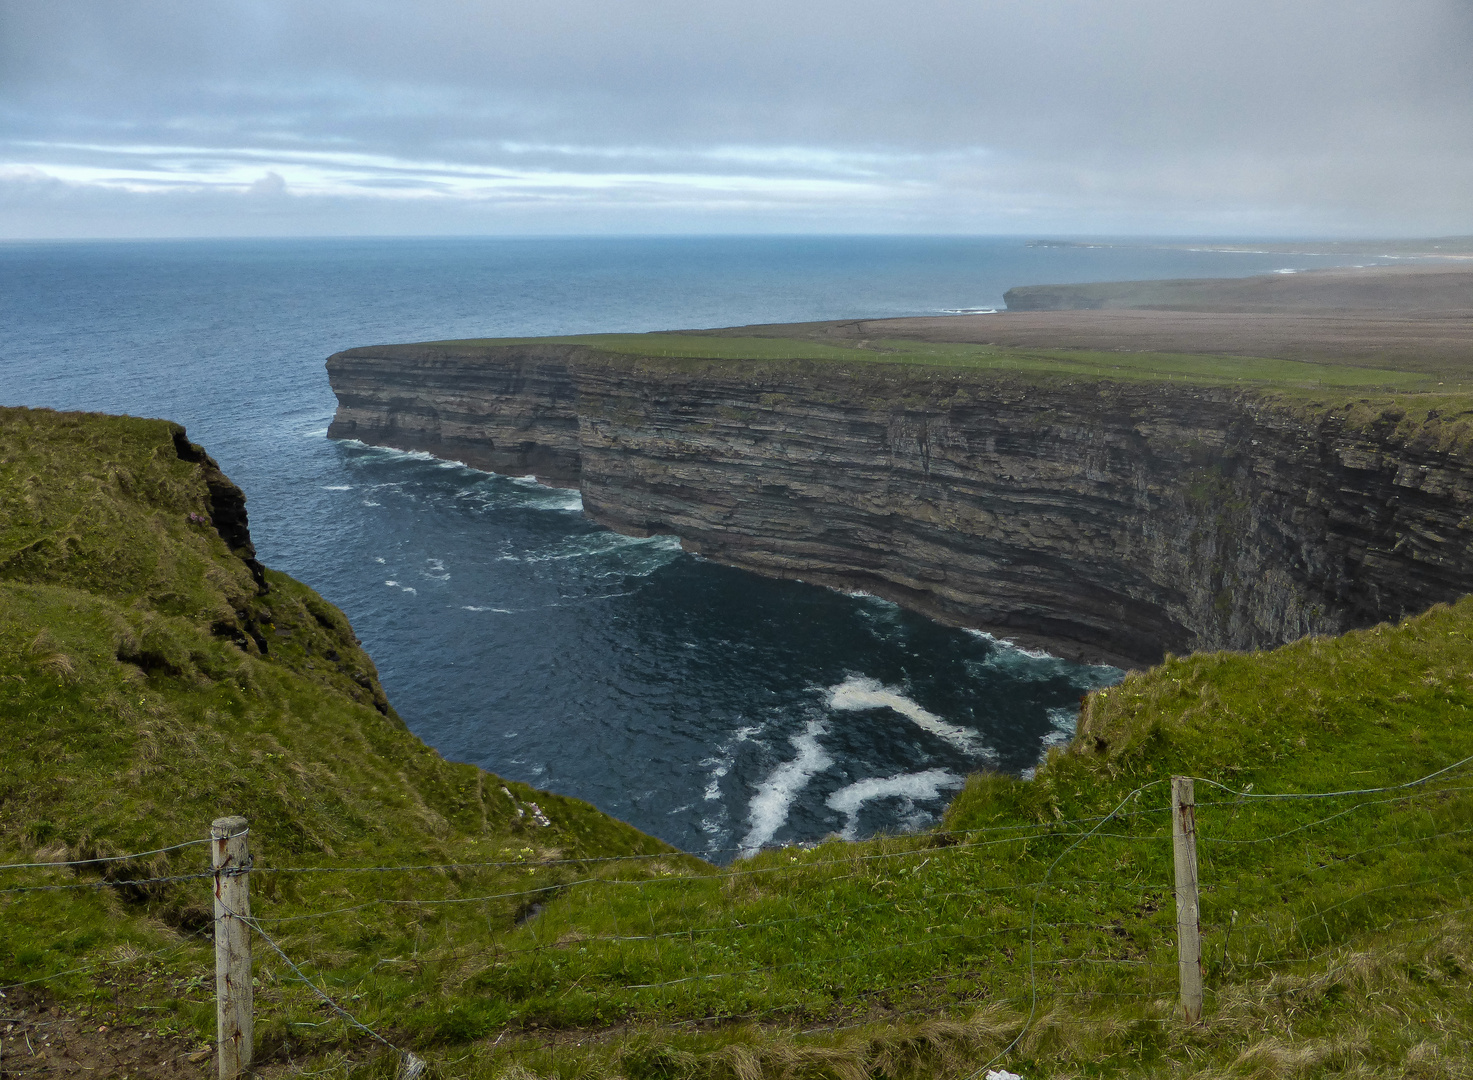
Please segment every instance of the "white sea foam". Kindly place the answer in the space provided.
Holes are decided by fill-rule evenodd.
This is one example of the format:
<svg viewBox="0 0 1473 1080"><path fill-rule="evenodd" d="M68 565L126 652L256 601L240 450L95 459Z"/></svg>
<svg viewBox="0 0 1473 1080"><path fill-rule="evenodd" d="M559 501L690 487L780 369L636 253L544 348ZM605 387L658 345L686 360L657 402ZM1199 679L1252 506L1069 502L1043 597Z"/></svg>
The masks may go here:
<svg viewBox="0 0 1473 1080"><path fill-rule="evenodd" d="M704 790L704 800L709 801L717 801L721 799L720 782L729 772L734 762L733 744L746 742L762 732L763 724L736 729L730 741L717 745L715 756L709 757L699 762L700 766L711 769L710 778Z"/></svg>
<svg viewBox="0 0 1473 1080"><path fill-rule="evenodd" d="M814 776L831 766L835 762L817 740L827 729L822 721L815 720L808 723L802 733L792 737L791 741L797 753L793 759L778 766L759 786L749 805L749 832L740 844L742 855L754 854L767 844L786 821L793 801Z"/></svg>
<svg viewBox="0 0 1473 1080"><path fill-rule="evenodd" d="M507 609L496 607L484 606L462 605L462 609L473 612L487 612L509 614L515 613L513 609Z"/></svg>
<svg viewBox="0 0 1473 1080"><path fill-rule="evenodd" d="M966 632L972 635L983 639L993 644L1031 659L1040 660L1059 660L1054 655L1044 650L1034 650L1021 646L1006 638L1000 638L988 632L971 628L966 628Z"/></svg>
<svg viewBox="0 0 1473 1080"><path fill-rule="evenodd" d="M1046 715L1054 729L1043 737L1041 747L1045 753L1050 747L1066 745L1073 738L1076 732L1079 709L1078 705L1068 705L1049 709Z"/></svg>
<svg viewBox="0 0 1473 1080"><path fill-rule="evenodd" d="M382 504L378 501L366 500L362 500L362 505L366 507L380 507Z"/></svg>
<svg viewBox="0 0 1473 1080"><path fill-rule="evenodd" d="M963 785L964 778L945 769L931 769L916 773L903 773L883 778L871 778L855 782L831 794L825 802L830 808L845 815L846 821L841 833L845 839L857 840L858 816L864 804L878 799L897 798L902 801L901 816L906 817L915 814L915 802L936 800L943 790L953 790Z"/></svg>
<svg viewBox="0 0 1473 1080"><path fill-rule="evenodd" d="M1071 663L1044 651L1023 648L1006 639L996 637L983 631L968 629L969 633L988 642L993 647L983 659L966 659L963 664L973 676L981 677L985 669L1001 670L1015 680L1041 682L1064 679L1084 690L1115 684L1123 677L1123 671L1110 665L1079 665Z"/></svg>
<svg viewBox="0 0 1473 1080"><path fill-rule="evenodd" d="M377 564L384 564L386 560L382 557L374 557L373 561Z"/></svg>
<svg viewBox="0 0 1473 1080"><path fill-rule="evenodd" d="M399 583L395 580L387 580L383 583L387 586L394 587L398 587Z"/></svg>
<svg viewBox="0 0 1473 1080"><path fill-rule="evenodd" d="M354 485L325 485L322 490L333 491L348 491L353 490Z"/></svg>
<svg viewBox="0 0 1473 1080"><path fill-rule="evenodd" d="M837 711L852 711L887 708L904 716L919 727L968 753L975 754L986 750L976 732L948 722L928 711L892 687L887 687L875 680L863 677L851 676L843 682L829 689L829 707Z"/></svg>

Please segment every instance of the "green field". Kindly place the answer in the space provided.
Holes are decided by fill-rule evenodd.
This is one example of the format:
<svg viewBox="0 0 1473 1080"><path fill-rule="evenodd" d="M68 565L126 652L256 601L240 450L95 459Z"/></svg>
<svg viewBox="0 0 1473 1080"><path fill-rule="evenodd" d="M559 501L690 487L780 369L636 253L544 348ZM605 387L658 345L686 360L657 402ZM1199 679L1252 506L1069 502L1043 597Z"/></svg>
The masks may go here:
<svg viewBox="0 0 1473 1080"><path fill-rule="evenodd" d="M1434 375L1383 368L1265 358L1189 354L1101 352L1082 350L1022 350L983 345L880 340L849 348L805 339L655 333L651 334L613 334L539 338L474 339L425 343L461 347L493 347L535 344L572 344L607 353L653 359L738 361L756 363L807 361L1005 373L1069 379L1160 380L1216 386L1235 385L1297 390L1371 390L1389 392L1431 392L1452 390Z"/></svg>
<svg viewBox="0 0 1473 1080"><path fill-rule="evenodd" d="M208 862L201 845L104 864L92 860L194 841L224 812L251 818L253 914L295 969L257 936L257 1043L269 1075L390 1076L398 1048L415 1050L440 1077L958 1077L1003 1065L1026 1077L1468 1077L1473 1056L1473 722L1473 598L1391 625L1257 653L1178 657L1085 699L1076 742L1052 752L1034 780L974 776L935 832L772 851L719 868L678 854L585 806L440 760L399 724L342 615L304 586L268 570L265 594L211 525L203 470L178 456L165 422L3 409L0 443L0 862L49 865L0 870L0 984L11 1003L35 999L104 1022L212 1037ZM1168 779L1197 776L1207 1009L1200 1025L1177 1018ZM342 1020L324 993L378 1037Z"/></svg>

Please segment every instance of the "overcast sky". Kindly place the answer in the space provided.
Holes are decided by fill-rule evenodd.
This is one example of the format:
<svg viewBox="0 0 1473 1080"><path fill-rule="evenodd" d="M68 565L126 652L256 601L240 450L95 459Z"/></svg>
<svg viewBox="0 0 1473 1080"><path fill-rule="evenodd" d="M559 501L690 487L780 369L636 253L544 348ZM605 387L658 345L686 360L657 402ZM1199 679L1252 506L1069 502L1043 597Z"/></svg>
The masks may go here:
<svg viewBox="0 0 1473 1080"><path fill-rule="evenodd" d="M0 0L0 237L502 233L842 232L1267 235L1429 235L1473 232L1473 0L414 0Z"/></svg>

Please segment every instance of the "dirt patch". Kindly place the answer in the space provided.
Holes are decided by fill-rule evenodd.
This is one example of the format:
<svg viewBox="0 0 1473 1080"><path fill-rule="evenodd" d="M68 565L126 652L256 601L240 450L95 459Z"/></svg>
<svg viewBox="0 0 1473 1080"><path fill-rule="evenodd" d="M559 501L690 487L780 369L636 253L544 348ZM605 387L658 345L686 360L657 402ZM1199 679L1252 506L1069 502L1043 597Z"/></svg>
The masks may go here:
<svg viewBox="0 0 1473 1080"><path fill-rule="evenodd" d="M145 1077L166 1080L197 1080L214 1075L214 1049L194 1040L159 1033L144 1026L110 1022L107 1011L91 1014L72 1012L17 990L0 998L0 1080L41 1077Z"/></svg>

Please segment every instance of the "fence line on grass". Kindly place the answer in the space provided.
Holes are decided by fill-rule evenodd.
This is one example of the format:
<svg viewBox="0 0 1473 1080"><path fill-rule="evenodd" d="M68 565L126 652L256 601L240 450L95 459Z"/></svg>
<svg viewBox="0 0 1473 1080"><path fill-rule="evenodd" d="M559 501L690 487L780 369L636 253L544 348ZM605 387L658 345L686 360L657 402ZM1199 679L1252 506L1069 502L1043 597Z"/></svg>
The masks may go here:
<svg viewBox="0 0 1473 1080"><path fill-rule="evenodd" d="M534 923L529 946L433 950L412 962L473 973L543 963L538 957L597 950L564 997L595 971L594 987L653 996L648 1006L662 1012L711 1000L698 988L731 979L734 1001L777 1002L768 1008L712 1012L671 1022L693 1025L739 1020L800 1019L813 1013L810 992L831 984L857 983L859 1000L882 1001L897 1015L935 1015L937 1009L895 1010L926 995L925 986L950 982L972 985L971 999L1027 1011L1015 1037L977 1073L1006 1058L1034 1026L1045 980L1052 1000L1140 1002L1157 1012L1141 1021L1168 1022L1159 1004L1175 987L1179 1016L1192 1023L1217 991L1208 975L1273 972L1330 958L1348 937L1457 915L1473 905L1451 908L1444 894L1473 874L1473 870L1431 876L1396 861L1410 845L1462 844L1473 828L1444 828L1448 801L1473 790L1457 772L1471 757L1404 784L1329 792L1254 793L1202 778L1171 777L1172 799L1165 806L1140 805L1166 778L1137 787L1105 815L892 838L893 849L829 859L822 851L760 866L738 864L703 874L681 852L590 858L565 857L377 866L257 866L250 864L243 821L215 841L239 839L239 856L202 873L166 873L107 880L113 867L211 842L199 839L139 853L65 862L0 864L1 873L65 870L103 875L96 881L0 887L4 896L64 889L145 888L214 878L218 950L237 951L216 965L249 989L249 956L242 967L239 942L256 935L332 1015L395 1051L410 1071L423 1067L331 995L322 967L315 982L279 930L374 908L423 910L470 905L521 902L523 909L559 893L607 908L614 933L577 934L575 906L564 918L575 930L543 942ZM895 940L870 948L839 952L844 937L827 925L831 910L802 911L798 901L815 906L820 887L860 882L880 891L938 861L953 878L987 856L1023 845L1062 845L1040 878L856 903L844 897L840 913L880 919L897 904L912 904L939 922L900 938L907 910L896 909ZM274 917L250 910L247 889L251 876L346 874L436 875L439 895L377 896L349 905ZM705 890L746 881L775 904L785 899L794 915L682 923ZM1297 886L1375 857L1401 875L1305 910ZM582 869L573 879L464 896L472 882L449 877L488 871L553 873ZM1348 930L1350 909L1422 890L1410 903L1439 910ZM230 1080L250 1065L249 1024L221 1025L221 1077ZM1139 871L1129 880L1065 872L1076 851L1121 852L1117 868ZM983 929L969 900L1028 909L1027 918ZM1285 806L1354 798L1355 804L1284 827ZM1280 863L1251 861L1285 855L1305 839L1305 869L1289 872ZM13 985L30 985L129 963L127 959L54 973ZM1382 815L1347 839L1342 833L1353 814L1379 810ZM619 915L648 920L651 932L621 933ZM1065 973L1084 968L1119 972L1089 984ZM1196 804L1194 782L1232 797ZM1105 905L1104 896L1135 894L1134 909ZM1271 829L1259 829L1255 813L1277 806ZM863 962L886 954L903 957L883 970ZM217 992L223 1017L242 996ZM783 981L798 969L815 972L805 984ZM614 981L617 972L656 974L657 978ZM823 940L802 937L804 923L818 924ZM224 1050L232 1040L248 1044L233 1060ZM1134 911L1133 932L1119 921L1123 910ZM1160 832L1161 814L1170 814L1171 833ZM1168 841L1173 872L1162 873ZM176 955L187 942L152 956Z"/></svg>

